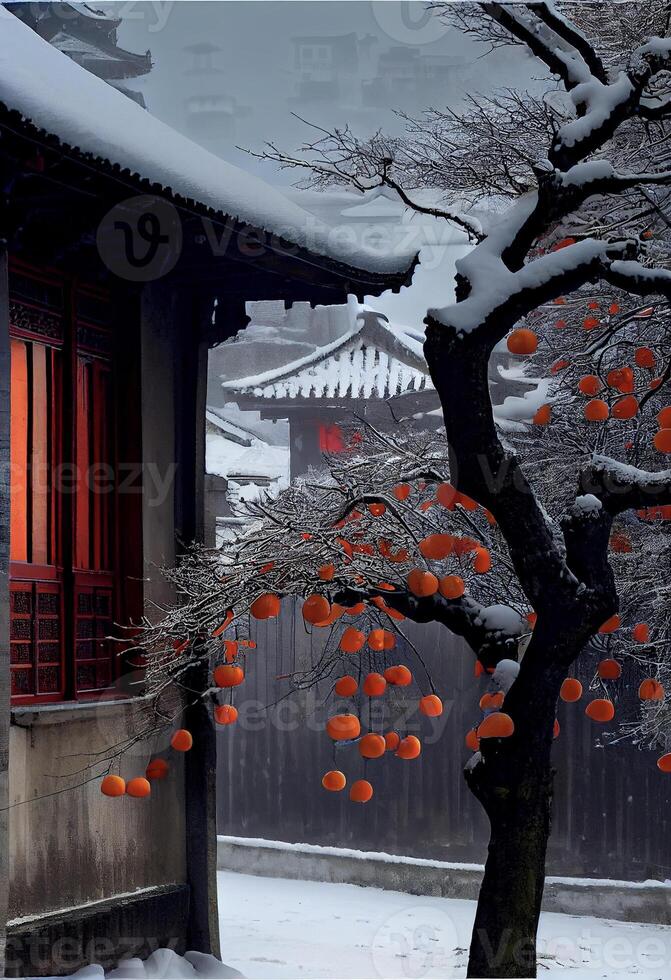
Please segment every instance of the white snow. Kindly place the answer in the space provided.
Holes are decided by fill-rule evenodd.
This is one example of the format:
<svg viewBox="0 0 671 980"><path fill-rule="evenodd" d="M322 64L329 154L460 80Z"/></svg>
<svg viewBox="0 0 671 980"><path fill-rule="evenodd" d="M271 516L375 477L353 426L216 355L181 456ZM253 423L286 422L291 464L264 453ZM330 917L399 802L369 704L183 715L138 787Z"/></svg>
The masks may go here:
<svg viewBox="0 0 671 980"><path fill-rule="evenodd" d="M644 55L650 53L657 57L667 57L671 55L671 38L653 37L637 49L637 53Z"/></svg>
<svg viewBox="0 0 671 980"><path fill-rule="evenodd" d="M335 340L291 362L259 374L223 381L222 386L230 398L236 392L251 393L257 397L276 399L314 398L333 400L349 398L391 397L409 391L420 391L433 387L415 331L406 334L404 328L390 326L384 313L350 302L350 327Z"/></svg>
<svg viewBox="0 0 671 980"><path fill-rule="evenodd" d="M496 369L498 374L503 380L517 382L533 386L537 384L540 379L536 377L529 377L527 373L528 369L528 362L521 361L516 363L514 362L506 366L499 364ZM495 346L494 351L502 353L507 352L506 340L505 339Z"/></svg>
<svg viewBox="0 0 671 980"><path fill-rule="evenodd" d="M379 852L363 851L354 849L302 843L293 843L262 838L253 838L218 835L218 840L223 842L245 847L297 851L301 853L379 861L396 864L408 864L416 866L426 866L443 868L447 870L482 870L482 866L474 863L447 862Z"/></svg>
<svg viewBox="0 0 671 980"><path fill-rule="evenodd" d="M620 72L615 80L607 85L592 77L573 88L569 95L576 107L585 106L587 110L584 115L563 125L558 133L562 144L571 147L585 139L602 125L618 106L627 101L633 90L632 82L625 72Z"/></svg>
<svg viewBox="0 0 671 980"><path fill-rule="evenodd" d="M418 896L352 885L265 878L219 871L221 937L225 960L249 978L355 978L464 977L475 908L473 901ZM667 975L671 958L671 927L543 912L539 932L539 976L549 980L597 980L614 977L656 980Z"/></svg>
<svg viewBox="0 0 671 980"><path fill-rule="evenodd" d="M243 976L239 971L227 966L213 956L195 951L186 952L184 956L180 956L170 949L163 948L153 951L144 961L138 958L129 958L120 962L117 967L106 972L98 965L90 965L82 968L71 975L79 980L93 980L105 978L109 980L192 980L221 980ZM43 978L43 980L55 980L55 978Z"/></svg>
<svg viewBox="0 0 671 980"><path fill-rule="evenodd" d="M643 281L648 280L659 282L665 282L671 285L671 271L667 269L660 269L646 268L639 263L633 260L614 260L611 265L611 270L615 273ZM650 292L654 292L653 288Z"/></svg>
<svg viewBox="0 0 671 980"><path fill-rule="evenodd" d="M358 268L385 274L407 270L415 253L399 246L388 252L359 245L355 236L342 236L265 182L220 159L167 126L130 99L73 62L0 5L0 102L68 145L153 182L181 196L322 255Z"/></svg>
<svg viewBox="0 0 671 980"><path fill-rule="evenodd" d="M496 421L527 422L532 420L540 407L545 404L550 404L556 399L548 394L553 380L546 378L526 378L523 383L534 384L534 389L527 392L522 396L507 396L500 405L493 406L493 413Z"/></svg>
<svg viewBox="0 0 671 980"><path fill-rule="evenodd" d="M330 343L318 348L306 355L280 367L262 373L222 382L222 388L227 391L258 390L267 385L273 384L286 378L286 376L295 374L306 368L311 367L317 362L322 360L339 349L350 340L361 332L363 324L353 322L347 331Z"/></svg>
<svg viewBox="0 0 671 980"><path fill-rule="evenodd" d="M578 495L572 508L575 513L584 515L587 514L595 514L602 510L602 502L594 495L592 494Z"/></svg>
<svg viewBox="0 0 671 980"><path fill-rule="evenodd" d="M561 174L561 183L565 186L580 186L595 180L599 180L612 177L614 174L614 169L611 163L607 160L593 160L574 165L566 172Z"/></svg>
<svg viewBox="0 0 671 980"><path fill-rule="evenodd" d="M671 480L671 469L650 472L601 454L592 454L592 469L596 472L601 472L607 474L621 482L626 483L644 488L656 485Z"/></svg>
<svg viewBox="0 0 671 980"><path fill-rule="evenodd" d="M521 198L505 212L486 239L456 263L457 270L471 285L471 292L464 301L429 310L429 315L444 325L453 327L459 334L465 334L477 329L493 311L525 290L531 290L546 286L565 273L598 259L606 260L615 248L624 251L625 245L618 246L595 239L588 238L560 250L542 255L515 272L511 271L503 261L502 255L536 207L538 199L535 190Z"/></svg>
<svg viewBox="0 0 671 980"><path fill-rule="evenodd" d="M252 439L252 446L243 446L215 433L207 432L206 437L206 472L228 479L261 477L270 480L287 479L289 471L289 446L271 446L259 439Z"/></svg>
<svg viewBox="0 0 671 980"><path fill-rule="evenodd" d="M502 604L495 604L484 608L475 621L476 625L482 625L488 630L500 632L507 635L514 636L522 633L523 625L521 617L517 611L510 607Z"/></svg>
<svg viewBox="0 0 671 980"><path fill-rule="evenodd" d="M520 671L520 664L516 661L509 659L502 659L496 666L492 679L493 684L500 690L506 693L510 690Z"/></svg>
<svg viewBox="0 0 671 980"><path fill-rule="evenodd" d="M509 298L514 290L514 276L501 260L501 253L514 237L537 205L537 194L533 192L523 197L505 212L493 226L487 238L455 263L456 271L471 283L472 289L468 298L462 302L445 307L428 309L429 315L464 332L473 331L502 302Z"/></svg>
<svg viewBox="0 0 671 980"><path fill-rule="evenodd" d="M245 977L253 980L295 980L299 978L440 978L465 976L468 946L475 912L475 901L421 896L354 885L271 878L218 871L220 937L225 964L206 954L188 951L183 958L166 949L158 949L144 961L130 958L106 973L98 965L87 966L72 975L80 980L165 980ZM596 980L615 977L655 980L667 976L671 956L671 927L555 913L542 913L539 930L539 975L549 980ZM463 865L286 842L222 837L223 841L306 852L391 860L438 867L480 869L478 865ZM549 877L546 881L628 888L637 886L637 882ZM669 888L670 882L645 882L647 886Z"/></svg>

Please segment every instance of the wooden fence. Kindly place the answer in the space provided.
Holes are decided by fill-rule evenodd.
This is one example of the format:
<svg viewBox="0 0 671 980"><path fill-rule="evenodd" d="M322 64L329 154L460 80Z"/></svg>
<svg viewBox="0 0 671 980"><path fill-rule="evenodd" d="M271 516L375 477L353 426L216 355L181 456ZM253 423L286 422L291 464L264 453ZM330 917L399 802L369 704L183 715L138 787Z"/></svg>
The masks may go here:
<svg viewBox="0 0 671 980"><path fill-rule="evenodd" d="M258 648L247 656L246 683L233 696L240 713L238 724L218 731L218 831L224 834L343 846L445 860L484 862L488 835L487 819L465 785L462 769L470 753L464 746L464 733L481 718L477 703L487 683L474 677L474 657L463 642L436 624L421 626L405 622L401 626L423 660L447 709L441 719L426 719L416 711L418 688L405 688L406 706L394 696L372 700L372 729L384 732L390 728L422 736L423 750L420 759L408 763L390 755L364 763L355 746L335 748L324 732L324 722L333 711L332 686L340 671L307 692L292 695L286 675L320 660L329 630L307 631L292 604L285 601L279 620L251 625ZM559 706L560 736L555 743L556 788L549 862L549 873L630 879L671 878L671 777L658 772L654 755L622 742L598 747L602 731L585 717L582 703ZM411 646L401 639L394 653L347 657L347 672L378 670L392 662L409 663L424 694L430 692L425 673ZM329 794L320 787L324 770L342 768L349 781L366 776L374 785L375 795L368 805L351 804L346 792ZM617 684L625 702L631 702L638 680L625 672ZM368 721L369 699L355 704L362 719ZM587 687L592 677L595 659L582 679Z"/></svg>

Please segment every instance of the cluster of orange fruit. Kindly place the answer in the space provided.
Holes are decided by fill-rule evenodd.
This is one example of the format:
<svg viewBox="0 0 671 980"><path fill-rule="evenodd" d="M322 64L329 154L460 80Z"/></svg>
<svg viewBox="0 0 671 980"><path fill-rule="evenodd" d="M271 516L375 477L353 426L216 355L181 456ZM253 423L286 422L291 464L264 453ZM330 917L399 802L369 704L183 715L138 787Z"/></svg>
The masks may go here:
<svg viewBox="0 0 671 980"><path fill-rule="evenodd" d="M415 735L406 735L403 739L396 731L390 731L383 735L372 732L361 735L361 725L357 716L350 713L333 715L327 722L326 727L327 734L335 742L356 741L360 755L367 760L380 758L388 752L393 752L399 759L410 760L418 758L422 748L420 740ZM367 803L373 796L373 786L368 780L360 779L352 783L349 795L352 802ZM343 791L347 783L345 775L339 770L330 770L322 777L322 786L327 790L333 792ZM422 701L428 701L430 708L423 712L433 717L442 713L442 704L437 696L431 695Z"/></svg>
<svg viewBox="0 0 671 980"><path fill-rule="evenodd" d="M144 777L135 777L127 781L121 776L114 774L108 774L102 780L100 786L101 793L106 796L114 798L126 795L135 798L145 798L151 796L151 783L166 777L169 771L169 763L161 757L155 757L150 760L146 768ZM187 752L193 747L193 737L187 729L177 729L171 737L171 747L178 752Z"/></svg>
<svg viewBox="0 0 671 980"><path fill-rule="evenodd" d="M586 704L585 713L591 720L602 723L610 722L615 717L615 706L609 698L597 698ZM638 693L641 701L661 701L665 694L663 686L654 678L646 678L640 683ZM565 678L560 691L560 698L567 703L574 703L580 700L583 694L583 685L575 678ZM619 679L622 673L621 665L614 658L604 658L597 666L597 673L601 680L612 681ZM650 632L647 623L637 623L632 630L632 638L636 643L643 644L649 642ZM621 627L621 617L616 613L601 626L599 632L603 634L612 634Z"/></svg>
<svg viewBox="0 0 671 980"><path fill-rule="evenodd" d="M399 759L410 760L420 757L422 747L420 741L415 735L407 735L402 738L396 731L388 731L383 735L375 732L361 733L361 722L355 714L347 712L334 715L326 722L326 733L335 742L356 742L360 756L366 760L378 759L391 751ZM338 697L351 698L360 693L369 698L384 696L389 686L407 687L413 683L412 673L406 665L399 664L387 667L382 674L374 671L367 674L361 683L352 675L346 674L336 680L334 691ZM347 653L357 653L363 646L366 638L363 633L348 626L339 640L340 649ZM373 797L373 785L367 780L359 779L351 785L349 796L352 802L366 803ZM427 717L439 717L443 711L442 701L436 694L430 694L419 698L419 711ZM330 770L322 777L322 786L328 791L341 792L347 784L346 776L339 770ZM391 644L378 642L371 644L372 633L377 632L393 637L388 631L380 630L369 633L368 644L373 649L389 649Z"/></svg>
<svg viewBox="0 0 671 980"><path fill-rule="evenodd" d="M217 665L213 671L213 683L218 688L231 690L242 684L245 678L244 668L234 662L238 658L241 648L256 649L256 643L250 640L242 639L235 640L227 639L222 642L225 663ZM257 619L272 619L280 613L280 598L271 594L265 594L257 599ZM223 704L214 706L213 715L216 723L223 726L234 724L238 718L238 710L233 704ZM223 621L210 635L215 638L221 635L230 624L234 618L232 609L228 611Z"/></svg>
<svg viewBox="0 0 671 980"><path fill-rule="evenodd" d="M587 421L600 423L612 418L620 420L630 420L638 414L640 406L635 393L635 377L634 370L629 364L609 370L605 385L597 375L591 374L582 377L578 383L578 391L590 399L584 406L583 413ZM535 332L527 328L518 328L510 333L507 339L508 350L515 355L529 356L537 350L538 338ZM671 453L671 406L661 410L657 417L659 429L653 439L653 445L660 452L666 454ZM634 353L634 363L637 368L647 371L654 371L657 366L657 357L654 350L647 346L639 346ZM539 406L533 418L534 425L545 426L551 422L552 410L550 403ZM592 330L600 326L601 322L592 312L583 319L584 330ZM603 397L597 397L605 386L620 394L611 406ZM551 366L551 373L555 374L569 366L569 360L562 359ZM653 377L646 380L648 389L656 390L661 385L663 378ZM608 308L608 313L613 316L621 310L618 303L612 303ZM599 310L599 303L593 301L587 304L589 311ZM555 325L559 329L566 328L566 320L558 320ZM561 305L566 301L561 297L554 301Z"/></svg>

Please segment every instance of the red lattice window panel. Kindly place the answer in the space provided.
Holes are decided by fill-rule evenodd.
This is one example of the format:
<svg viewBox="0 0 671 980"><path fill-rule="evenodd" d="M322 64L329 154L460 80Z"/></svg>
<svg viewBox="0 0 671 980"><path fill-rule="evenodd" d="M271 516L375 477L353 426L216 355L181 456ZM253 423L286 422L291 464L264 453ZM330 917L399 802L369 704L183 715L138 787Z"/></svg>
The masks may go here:
<svg viewBox="0 0 671 980"><path fill-rule="evenodd" d="M60 582L12 581L10 585L10 656L11 692L14 700L55 700L61 698L64 693L63 635L62 625L63 619L62 594Z"/></svg>
<svg viewBox="0 0 671 980"><path fill-rule="evenodd" d="M111 638L114 629L113 610L113 594L110 578L105 584L87 585L77 585L75 592L75 687L77 695L104 689L112 683L115 673L114 667L115 643Z"/></svg>

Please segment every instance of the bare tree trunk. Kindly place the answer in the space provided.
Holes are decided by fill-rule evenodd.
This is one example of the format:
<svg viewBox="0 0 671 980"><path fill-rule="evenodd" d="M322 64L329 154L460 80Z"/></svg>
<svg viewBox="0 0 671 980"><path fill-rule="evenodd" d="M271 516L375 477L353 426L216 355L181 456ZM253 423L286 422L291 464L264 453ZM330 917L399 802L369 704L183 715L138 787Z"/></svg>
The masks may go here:
<svg viewBox="0 0 671 980"><path fill-rule="evenodd" d="M484 876L479 895L471 942L468 977L535 978L537 963L537 932L545 879L545 859L550 832L554 771L550 765L556 702L566 669L562 664L573 661L573 652L582 649L583 639L579 637L546 648L554 661L552 666L541 667L537 661L523 661L518 679L506 696L504 709L515 721L515 733L507 739L488 739L481 745L484 760L465 773L467 784L487 813L490 823L490 840Z"/></svg>
<svg viewBox="0 0 671 980"><path fill-rule="evenodd" d="M508 977L527 978L536 976L536 938L545 878L545 858L550 829L550 817L552 773L530 773L522 782L488 806L491 833L484 878L481 886L472 936L468 969L468 977Z"/></svg>
<svg viewBox="0 0 671 980"><path fill-rule="evenodd" d="M482 759L465 773L467 783L490 819L490 844L472 937L468 977L536 977L536 937L545 877L545 859L549 836L553 776L550 761L556 703L563 678L591 634L609 613L600 616L598 604L588 613L564 585L563 560L558 557L548 523L515 456L506 452L498 437L489 394L487 325L483 323L484 339L476 331L460 336L429 319L424 351L442 406L450 452L451 478L456 487L492 510L508 545L518 578L539 618L521 665L519 674L506 696L504 709L516 726L512 737L485 739L481 745ZM468 283L457 281L457 299L468 295ZM505 322L493 331L497 336L510 326Z"/></svg>

